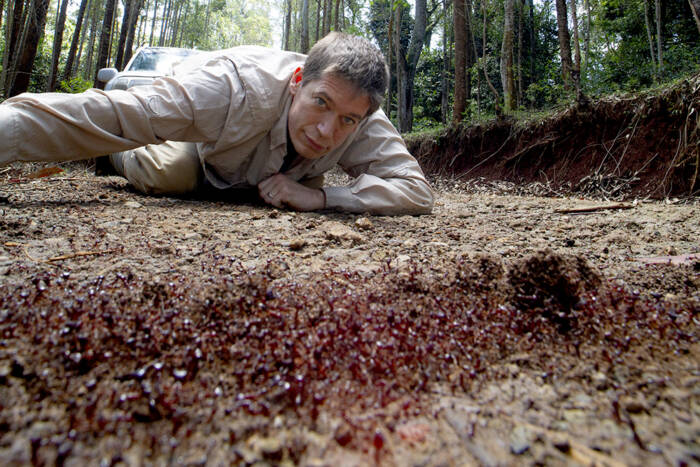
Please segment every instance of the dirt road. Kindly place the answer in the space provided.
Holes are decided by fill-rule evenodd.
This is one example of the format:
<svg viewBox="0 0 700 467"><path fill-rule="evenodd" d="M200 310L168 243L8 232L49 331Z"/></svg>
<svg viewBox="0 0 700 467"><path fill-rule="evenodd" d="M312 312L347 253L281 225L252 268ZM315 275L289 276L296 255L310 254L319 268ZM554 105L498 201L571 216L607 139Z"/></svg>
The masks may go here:
<svg viewBox="0 0 700 467"><path fill-rule="evenodd" d="M698 334L700 299L700 206L696 200L608 202L601 200L535 197L505 183L462 183L436 179L437 203L432 216L376 217L335 213L296 213L254 204L146 197L131 191L122 179L94 177L78 164L47 177L31 178L42 166L17 166L2 170L0 188L0 463L137 464L256 464L351 465L576 464L618 465L689 464L700 462L700 374Z"/></svg>

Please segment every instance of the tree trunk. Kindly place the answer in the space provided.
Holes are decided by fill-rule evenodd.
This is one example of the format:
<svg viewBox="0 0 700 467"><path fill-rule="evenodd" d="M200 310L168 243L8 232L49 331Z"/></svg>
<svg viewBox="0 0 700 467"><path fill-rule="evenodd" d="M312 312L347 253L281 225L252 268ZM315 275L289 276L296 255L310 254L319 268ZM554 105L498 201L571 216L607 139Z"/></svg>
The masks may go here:
<svg viewBox="0 0 700 467"><path fill-rule="evenodd" d="M132 5L132 12L130 13L128 30L124 53L124 64L126 65L132 57L134 44L134 40L136 33L136 24L143 4L143 0L133 0Z"/></svg>
<svg viewBox="0 0 700 467"><path fill-rule="evenodd" d="M107 60L107 64L112 63L112 54L114 51L113 45L116 33L118 13L118 6L115 1L115 6L114 11L112 17L112 21L111 32L109 38L108 51Z"/></svg>
<svg viewBox="0 0 700 467"><path fill-rule="evenodd" d="M69 80L73 73L73 67L77 52L84 21L86 8L87 6L88 0L81 0L81 1L76 20L76 24L63 74L62 80Z"/></svg>
<svg viewBox="0 0 700 467"><path fill-rule="evenodd" d="M700 34L700 0L688 0L691 10L695 19L699 34Z"/></svg>
<svg viewBox="0 0 700 467"><path fill-rule="evenodd" d="M94 46L97 34L98 13L97 0L91 0L91 20L88 48L88 55L85 66L83 70L83 77L86 79L92 75L93 71L93 64L95 47Z"/></svg>
<svg viewBox="0 0 700 467"><path fill-rule="evenodd" d="M58 66L62 45L67 11L67 7L69 2L68 0L62 0L59 13L57 17L54 35L51 70L50 70L48 84L48 90L51 92L55 90L57 71L58 73Z"/></svg>
<svg viewBox="0 0 700 467"><path fill-rule="evenodd" d="M385 102L385 113L388 118L391 118L392 94L392 82L391 77L393 49L394 27L394 18L393 9L394 1L390 0L390 9L388 31L388 37L387 35L388 42L386 56L387 62L387 66L390 71Z"/></svg>
<svg viewBox="0 0 700 467"><path fill-rule="evenodd" d="M179 31L182 13L183 4L180 0L176 5L173 16L173 20L171 25L170 40L170 47L175 47L177 38Z"/></svg>
<svg viewBox="0 0 700 467"><path fill-rule="evenodd" d="M181 14L179 29L179 38L176 45L179 47L182 47L185 31L186 29L188 13L189 13L190 0L187 0L185 4L184 11L185 18L183 19Z"/></svg>
<svg viewBox="0 0 700 467"><path fill-rule="evenodd" d="M491 82L488 72L487 65L487 17L486 4L485 0L482 0L483 25L482 38L483 43L482 46L483 53L482 58L482 68L486 83L494 95L495 105L497 115L502 115L502 110L499 103L500 99L498 92Z"/></svg>
<svg viewBox="0 0 700 467"><path fill-rule="evenodd" d="M658 79L657 74L657 69L656 56L654 48L653 34L652 30L649 7L649 0L642 0L644 4L645 28L646 26L647 38L649 47L652 66L655 81Z"/></svg>
<svg viewBox="0 0 700 467"><path fill-rule="evenodd" d="M405 78L401 70L404 69L405 57L401 45L401 29L403 9L402 3L394 2L394 10L395 14L394 25L394 46L396 90L396 118L399 119L399 115L404 104L405 96L402 92L402 89L405 88Z"/></svg>
<svg viewBox="0 0 700 467"><path fill-rule="evenodd" d="M309 0L303 0L302 4L301 19L301 35L300 50L302 54L307 54L309 50Z"/></svg>
<svg viewBox="0 0 700 467"><path fill-rule="evenodd" d="M341 10L340 8L341 0L335 0L335 13L334 30L337 31L341 31L341 26L340 28L341 20Z"/></svg>
<svg viewBox="0 0 700 467"><path fill-rule="evenodd" d="M139 18L139 23L137 32L136 36L137 38L136 42L136 47L139 47L145 44L146 32L148 20L148 13L150 6L150 0L146 2L144 14Z"/></svg>
<svg viewBox="0 0 700 467"><path fill-rule="evenodd" d="M124 0L124 8L117 48L117 53L115 61L115 68L122 71L124 63L124 51L129 28L132 9L135 0Z"/></svg>
<svg viewBox="0 0 700 467"><path fill-rule="evenodd" d="M535 71L536 43L536 36L534 14L534 4L533 0L528 0L529 13L530 31L530 59L529 63L530 67L530 79L535 82Z"/></svg>
<svg viewBox="0 0 700 467"><path fill-rule="evenodd" d="M449 101L449 90L448 75L451 63L450 58L450 47L448 37L450 35L449 24L449 13L447 4L447 0L442 0L443 14L443 33L442 37L443 65L441 71L441 124L447 124Z"/></svg>
<svg viewBox="0 0 700 467"><path fill-rule="evenodd" d="M583 66L583 70L587 69L588 62L590 54L591 23L591 17L590 0L584 0L584 6L586 13L586 31L584 37L584 49ZM645 2L648 0L644 0Z"/></svg>
<svg viewBox="0 0 700 467"><path fill-rule="evenodd" d="M518 27L517 31L518 37L518 41L516 61L516 78L517 88L516 92L517 96L517 106L520 107L524 88L522 65L523 59L523 51L524 20L523 22L525 1L523 0L518 2Z"/></svg>
<svg viewBox="0 0 700 467"><path fill-rule="evenodd" d="M581 71L581 58L578 23L576 0L571 0L571 6L573 29L574 58L573 62L572 75L573 82L577 93L580 93L581 89L580 81Z"/></svg>
<svg viewBox="0 0 700 467"><path fill-rule="evenodd" d="M0 29L1 29L4 16L5 0L0 0Z"/></svg>
<svg viewBox="0 0 700 467"><path fill-rule="evenodd" d="M322 6L321 4L322 0L317 0L316 16L316 20L315 37L314 43L318 41L320 37L321 17Z"/></svg>
<svg viewBox="0 0 700 467"><path fill-rule="evenodd" d="M471 44L470 51L467 56L470 63L470 67L478 63L478 53L476 41L473 27L472 14L473 7L471 0L466 0L466 19L468 27L468 40ZM481 75L478 71L478 66L476 75L477 81L477 115L480 115L481 97ZM471 80L469 77L468 82L468 93L471 94L470 88L471 86Z"/></svg>
<svg viewBox="0 0 700 467"><path fill-rule="evenodd" d="M47 17L49 0L36 0L32 2L33 7L29 12L28 20L19 58L17 62L15 79L10 88L9 96L11 97L26 91L29 86L31 73L40 40L43 32Z"/></svg>
<svg viewBox="0 0 700 467"><path fill-rule="evenodd" d="M453 11L454 39L455 66L454 79L453 123L457 124L463 120L466 105L466 73L467 51L466 5L464 0L454 0Z"/></svg>
<svg viewBox="0 0 700 467"><path fill-rule="evenodd" d="M14 71L16 60L21 48L19 43L21 40L21 36L25 22L26 12L24 8L25 1L15 0L12 16L13 18L10 35L9 46L7 49L8 53L9 51L7 68L8 72L5 83L5 89L9 91L10 85L10 81L14 79ZM6 27L10 28L9 22Z"/></svg>
<svg viewBox="0 0 700 467"><path fill-rule="evenodd" d="M323 27L322 34L323 36L327 35L330 31L331 23L331 0L324 0L323 15Z"/></svg>
<svg viewBox="0 0 700 467"><path fill-rule="evenodd" d="M556 0L556 8L558 31L558 35L562 68L561 72L565 90L571 90L572 78L572 64L570 40L570 36L568 26L568 20L566 0Z"/></svg>
<svg viewBox="0 0 700 467"><path fill-rule="evenodd" d="M662 30L661 0L655 0L655 14L656 18L657 40L657 60L659 76L661 77L663 73L664 66L663 61L663 50L662 43L663 45Z"/></svg>
<svg viewBox="0 0 700 467"><path fill-rule="evenodd" d="M94 86L100 89L104 89L104 83L99 82L97 79L97 71L106 66L109 53L109 47L112 29L112 21L115 11L115 6L116 0L107 0L106 2L103 22L98 49L98 55L95 72L94 81Z"/></svg>
<svg viewBox="0 0 700 467"><path fill-rule="evenodd" d="M290 43L291 21L291 12L292 14L291 0L286 0L286 19L284 23L284 31L283 33L284 37L283 46L284 50L290 50Z"/></svg>
<svg viewBox="0 0 700 467"><path fill-rule="evenodd" d="M161 20L161 28L158 42L158 46L163 46L165 42L167 32L168 22L170 14L172 4L172 0L165 0L163 11L163 16Z"/></svg>
<svg viewBox="0 0 700 467"><path fill-rule="evenodd" d="M504 95L504 110L509 113L515 109L515 84L513 68L514 46L514 0L505 0L504 5L505 12L504 17L504 27L500 65L501 79Z"/></svg>
<svg viewBox="0 0 700 467"><path fill-rule="evenodd" d="M151 25L151 29L149 41L149 45L152 46L154 45L154 37L156 21L157 17L158 5L158 0L155 0L154 10ZM207 35L209 16L209 7L211 0L207 4L207 13L205 21L205 25L204 32L205 36Z"/></svg>
<svg viewBox="0 0 700 467"><path fill-rule="evenodd" d="M0 90L2 91L2 95L7 95L6 91L7 87L5 84L9 76L8 72L12 50L10 47L5 47L2 59L2 71L0 74ZM15 8L11 0L7 5L7 17L5 21L6 25L5 32L5 39L4 37L5 44L10 44L13 28L14 30L15 18L14 14ZM14 0L18 3L23 3L19 0Z"/></svg>
<svg viewBox="0 0 700 467"><path fill-rule="evenodd" d="M415 18L407 53L405 56L398 57L399 69L399 74L401 78L401 83L397 87L399 98L398 120L400 132L409 132L412 130L413 116L414 83L417 66L426 37L427 19L427 4L426 0L416 0L415 5ZM400 26L400 21L396 26Z"/></svg>

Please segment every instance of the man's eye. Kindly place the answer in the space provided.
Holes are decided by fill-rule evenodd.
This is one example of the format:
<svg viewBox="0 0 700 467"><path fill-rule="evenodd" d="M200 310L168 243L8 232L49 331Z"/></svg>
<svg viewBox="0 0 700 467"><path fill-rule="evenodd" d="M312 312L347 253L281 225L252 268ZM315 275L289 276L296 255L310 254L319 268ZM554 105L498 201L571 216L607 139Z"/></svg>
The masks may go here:
<svg viewBox="0 0 700 467"><path fill-rule="evenodd" d="M325 100L320 97L316 97L315 100L316 104L320 106L325 106L326 103Z"/></svg>
<svg viewBox="0 0 700 467"><path fill-rule="evenodd" d="M344 117L343 120L344 124L350 126L355 124L356 122L353 118L349 117Z"/></svg>

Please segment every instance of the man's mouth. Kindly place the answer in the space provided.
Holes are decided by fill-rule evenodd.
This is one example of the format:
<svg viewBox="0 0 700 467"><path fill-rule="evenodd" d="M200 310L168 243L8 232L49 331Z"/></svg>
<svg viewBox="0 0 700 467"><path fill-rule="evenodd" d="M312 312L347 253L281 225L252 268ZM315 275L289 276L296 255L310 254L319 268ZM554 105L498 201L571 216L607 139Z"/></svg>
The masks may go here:
<svg viewBox="0 0 700 467"><path fill-rule="evenodd" d="M322 152L325 148L321 145L320 145L310 137L306 134L305 134L308 144L315 152Z"/></svg>

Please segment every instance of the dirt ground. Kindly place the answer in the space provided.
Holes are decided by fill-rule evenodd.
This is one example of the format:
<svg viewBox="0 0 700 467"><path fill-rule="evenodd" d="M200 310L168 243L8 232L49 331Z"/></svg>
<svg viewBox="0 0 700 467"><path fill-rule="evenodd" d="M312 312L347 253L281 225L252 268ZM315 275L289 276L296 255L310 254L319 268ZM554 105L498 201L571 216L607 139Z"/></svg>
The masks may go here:
<svg viewBox="0 0 700 467"><path fill-rule="evenodd" d="M0 463L47 465L418 465L691 465L700 463L700 346L698 336L700 301L700 205L697 198L614 202L576 197L540 197L513 183L433 179L438 198L432 216L377 217L336 213L297 213L248 202L147 197L132 191L120 177L94 177L84 165L74 164L48 176L41 165L14 165L0 171Z"/></svg>

